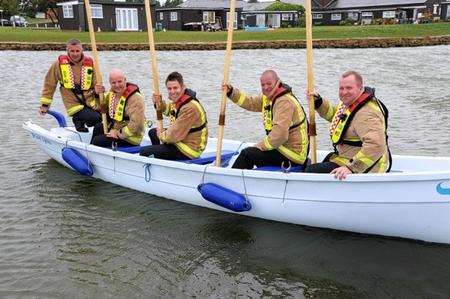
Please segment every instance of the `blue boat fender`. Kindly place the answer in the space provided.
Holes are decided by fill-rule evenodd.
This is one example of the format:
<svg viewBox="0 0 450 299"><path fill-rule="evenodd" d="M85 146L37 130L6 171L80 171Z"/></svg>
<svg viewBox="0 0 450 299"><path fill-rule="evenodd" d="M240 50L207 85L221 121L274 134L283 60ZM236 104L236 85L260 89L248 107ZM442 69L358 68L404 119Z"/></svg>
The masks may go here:
<svg viewBox="0 0 450 299"><path fill-rule="evenodd" d="M198 190L204 199L209 201L222 207L226 208L235 212L240 212L249 211L252 207L250 202L241 194L226 188L214 183L206 183L198 185Z"/></svg>
<svg viewBox="0 0 450 299"><path fill-rule="evenodd" d="M60 127L67 127L67 124L64 116L60 113L56 111L50 110L48 110L47 113L48 114L54 117L57 121Z"/></svg>
<svg viewBox="0 0 450 299"><path fill-rule="evenodd" d="M62 156L63 160L67 163L76 171L81 175L92 176L94 171L92 165L88 159L81 154L76 150L72 148L65 147L62 151Z"/></svg>

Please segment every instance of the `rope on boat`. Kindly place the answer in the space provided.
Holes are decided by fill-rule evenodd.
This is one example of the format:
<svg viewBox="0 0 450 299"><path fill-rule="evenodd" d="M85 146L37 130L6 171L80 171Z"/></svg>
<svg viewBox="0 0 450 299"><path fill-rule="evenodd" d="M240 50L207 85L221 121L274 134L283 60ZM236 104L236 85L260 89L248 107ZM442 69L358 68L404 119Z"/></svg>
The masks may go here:
<svg viewBox="0 0 450 299"><path fill-rule="evenodd" d="M206 170L208 166L209 165L206 165L203 171L201 182L201 184L204 184L204 180L206 172Z"/></svg>
<svg viewBox="0 0 450 299"><path fill-rule="evenodd" d="M145 176L145 180L146 182L150 182L151 178L151 169L152 165L153 164L147 163L143 166L144 168Z"/></svg>
<svg viewBox="0 0 450 299"><path fill-rule="evenodd" d="M244 171L243 169L241 173L242 173L243 184L244 190L244 195L246 203L249 204L247 192L245 181L244 175Z"/></svg>
<svg viewBox="0 0 450 299"><path fill-rule="evenodd" d="M284 205L285 201L285 197L288 181L289 180L285 180L285 184L283 196L283 200L282 202Z"/></svg>

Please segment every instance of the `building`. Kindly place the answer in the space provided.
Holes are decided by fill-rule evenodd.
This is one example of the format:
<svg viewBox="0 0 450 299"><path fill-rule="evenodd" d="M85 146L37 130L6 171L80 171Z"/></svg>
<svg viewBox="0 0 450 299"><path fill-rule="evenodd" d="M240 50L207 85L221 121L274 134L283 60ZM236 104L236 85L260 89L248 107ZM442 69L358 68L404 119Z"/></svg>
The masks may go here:
<svg viewBox="0 0 450 299"><path fill-rule="evenodd" d="M160 8L156 9L156 19L162 28L168 30L225 30L227 26L228 15L230 10L230 0L188 0L176 7L172 8ZM244 4L243 0L236 0L236 12L234 22L234 29L243 29L242 12Z"/></svg>
<svg viewBox="0 0 450 299"><path fill-rule="evenodd" d="M144 0L91 0L92 17L95 30L108 31L141 31L147 29ZM64 30L74 30L87 31L88 29L84 1L80 0L78 1L72 1L62 2L57 4L57 10L60 27ZM155 2L152 1L151 7L153 24L155 24Z"/></svg>
<svg viewBox="0 0 450 299"><path fill-rule="evenodd" d="M299 12L295 11L270 11L266 9L272 5L275 1L269 2L245 3L242 14L243 16L245 26L254 27L266 27L270 28L289 27L297 26L298 21L299 17ZM291 3L296 4L303 5L303 1L299 2L299 1L294 2L287 0L288 1L281 0L281 2L286 3Z"/></svg>

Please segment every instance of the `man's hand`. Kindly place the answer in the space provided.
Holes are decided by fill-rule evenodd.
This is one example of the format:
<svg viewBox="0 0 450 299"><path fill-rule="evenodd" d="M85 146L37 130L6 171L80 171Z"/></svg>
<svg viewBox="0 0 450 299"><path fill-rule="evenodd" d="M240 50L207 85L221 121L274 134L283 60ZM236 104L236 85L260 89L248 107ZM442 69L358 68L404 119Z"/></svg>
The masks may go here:
<svg viewBox="0 0 450 299"><path fill-rule="evenodd" d="M349 168L345 166L341 166L331 171L331 174L334 174L334 177L337 179L341 180L346 179L347 174L351 174L352 172Z"/></svg>
<svg viewBox="0 0 450 299"><path fill-rule="evenodd" d="M222 83L221 87L223 92L224 91L225 91L228 97L230 95L233 89L233 88L230 84L223 82Z"/></svg>
<svg viewBox="0 0 450 299"><path fill-rule="evenodd" d="M122 139L121 136L123 137L118 130L113 129L111 130L106 135L106 136L113 139Z"/></svg>
<svg viewBox="0 0 450 299"><path fill-rule="evenodd" d="M49 106L47 106L41 105L39 109L39 113L40 115L44 115L48 112L49 108Z"/></svg>
<svg viewBox="0 0 450 299"><path fill-rule="evenodd" d="M160 130L158 126L156 129L158 139L159 137L160 139L161 134L165 131L164 129Z"/></svg>
<svg viewBox="0 0 450 299"><path fill-rule="evenodd" d="M97 94L104 93L105 91L105 87L101 84L95 84L94 89L95 93Z"/></svg>
<svg viewBox="0 0 450 299"><path fill-rule="evenodd" d="M152 98L153 103L156 108L159 108L161 105L162 100L162 96L159 94L157 94L153 93Z"/></svg>
<svg viewBox="0 0 450 299"><path fill-rule="evenodd" d="M314 105L315 109L319 108L322 104L323 103L323 99L319 93L315 91L311 92L306 91L305 93L307 97L308 102L309 100L309 99L312 95L314 99Z"/></svg>

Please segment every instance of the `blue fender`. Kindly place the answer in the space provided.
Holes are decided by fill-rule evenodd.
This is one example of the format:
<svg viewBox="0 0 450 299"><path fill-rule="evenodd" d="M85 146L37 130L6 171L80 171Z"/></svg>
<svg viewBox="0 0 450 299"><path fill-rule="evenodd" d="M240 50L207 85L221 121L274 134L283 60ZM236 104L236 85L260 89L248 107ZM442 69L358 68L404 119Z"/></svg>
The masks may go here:
<svg viewBox="0 0 450 299"><path fill-rule="evenodd" d="M75 170L81 175L92 176L94 171L92 165L89 160L82 155L76 150L72 148L65 147L62 151L62 156L63 160L67 163Z"/></svg>
<svg viewBox="0 0 450 299"><path fill-rule="evenodd" d="M48 110L47 113L52 116L56 119L60 127L67 127L67 124L64 116L60 113L52 110Z"/></svg>
<svg viewBox="0 0 450 299"><path fill-rule="evenodd" d="M235 212L240 212L249 211L252 207L249 201L241 194L221 186L213 183L206 183L198 185L198 190L204 199L209 201L222 207L226 208Z"/></svg>

